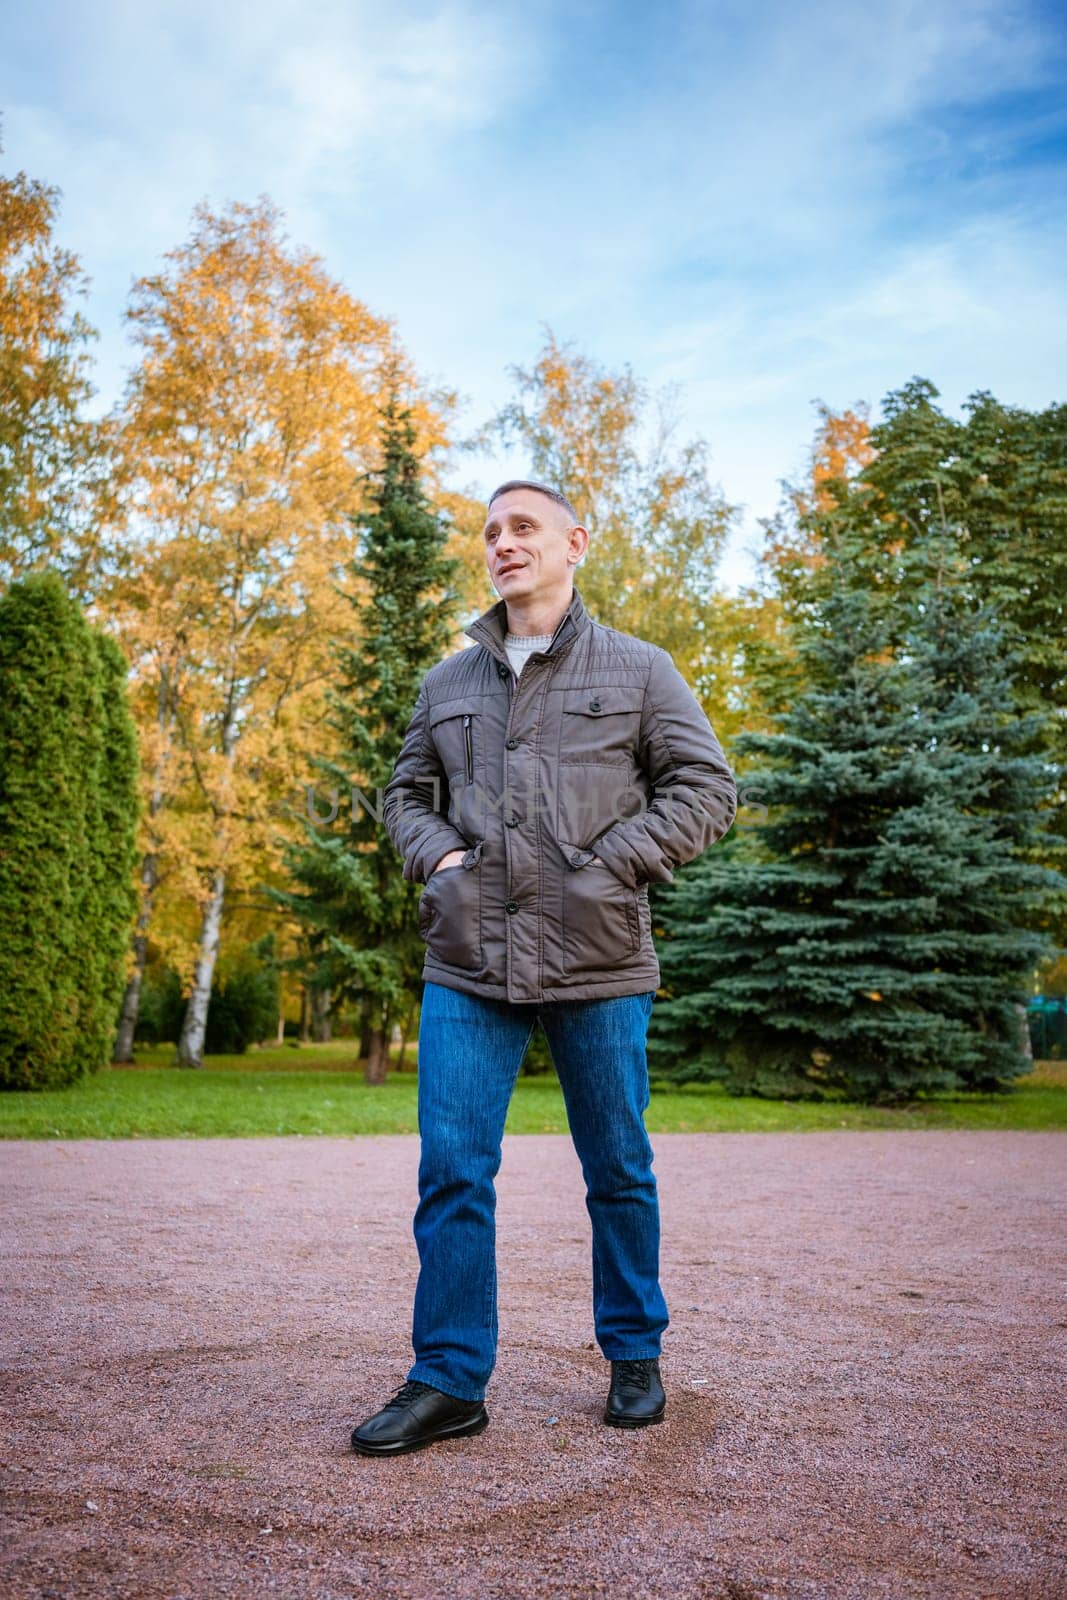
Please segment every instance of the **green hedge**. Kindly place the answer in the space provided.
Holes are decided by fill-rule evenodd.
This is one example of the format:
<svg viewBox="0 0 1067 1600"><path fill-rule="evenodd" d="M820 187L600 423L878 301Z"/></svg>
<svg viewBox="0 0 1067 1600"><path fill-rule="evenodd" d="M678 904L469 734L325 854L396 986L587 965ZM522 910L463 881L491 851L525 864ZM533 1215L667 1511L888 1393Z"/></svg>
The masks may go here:
<svg viewBox="0 0 1067 1600"><path fill-rule="evenodd" d="M45 1088L69 1083L107 1064L125 978L125 954L137 902L133 874L139 801L137 740L126 692L126 662L116 643L90 626L57 573L49 570L16 582L0 601L0 1088Z"/></svg>

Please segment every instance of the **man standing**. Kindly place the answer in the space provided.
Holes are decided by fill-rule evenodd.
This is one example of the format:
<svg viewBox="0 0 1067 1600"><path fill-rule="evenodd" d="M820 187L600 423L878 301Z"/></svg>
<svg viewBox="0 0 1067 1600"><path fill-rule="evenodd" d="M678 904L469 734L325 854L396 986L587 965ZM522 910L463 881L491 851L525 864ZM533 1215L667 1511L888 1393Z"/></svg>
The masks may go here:
<svg viewBox="0 0 1067 1600"><path fill-rule="evenodd" d="M665 881L728 831L736 811L736 784L705 713L665 650L592 620L572 579L590 538L564 494L542 484L512 480L492 494L484 532L486 563L500 601L465 630L478 646L454 654L427 672L384 801L385 824L404 861L404 878L424 885L418 920L426 948L418 1053L419 1199L413 1226L420 1262L413 1317L414 1363L397 1393L352 1433L352 1447L362 1454L393 1455L485 1428L484 1399L497 1345L495 1190L506 1113L527 1045L540 1020L562 1085L592 1228L592 1290L596 1338L612 1369L604 1422L626 1428L660 1422L666 1411L658 1358L669 1315L659 1281L659 1210L652 1151L642 1117L649 1100L645 1035L660 976L652 935L648 884Z"/></svg>

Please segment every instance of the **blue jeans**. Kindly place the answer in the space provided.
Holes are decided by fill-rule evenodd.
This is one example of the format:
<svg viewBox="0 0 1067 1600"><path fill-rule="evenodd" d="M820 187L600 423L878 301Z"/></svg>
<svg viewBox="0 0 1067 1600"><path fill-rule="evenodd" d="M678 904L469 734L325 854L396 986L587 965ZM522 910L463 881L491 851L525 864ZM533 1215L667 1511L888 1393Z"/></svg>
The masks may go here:
<svg viewBox="0 0 1067 1600"><path fill-rule="evenodd" d="M483 1399L495 1363L498 1331L494 1178L499 1168L506 1113L527 1046L540 1017L563 1090L571 1134L582 1168L592 1229L592 1291L595 1334L607 1359L658 1357L669 1317L658 1278L659 1214L652 1150L642 1117L650 1099L645 1044L655 992L598 1000L520 1004L479 997L427 981L424 986L418 1047L419 1203L412 1223L420 1262L414 1302L412 1342L416 1358L408 1374L465 1400Z"/></svg>

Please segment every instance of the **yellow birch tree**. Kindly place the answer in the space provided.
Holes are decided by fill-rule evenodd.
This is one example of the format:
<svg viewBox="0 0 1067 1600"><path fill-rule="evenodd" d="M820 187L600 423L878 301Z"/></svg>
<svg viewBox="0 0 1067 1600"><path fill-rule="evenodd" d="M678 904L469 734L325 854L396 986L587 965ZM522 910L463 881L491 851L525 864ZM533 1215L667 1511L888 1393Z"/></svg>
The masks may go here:
<svg viewBox="0 0 1067 1600"><path fill-rule="evenodd" d="M444 404L422 396L390 322L373 314L328 276L318 256L285 248L278 208L263 196L255 206L234 203L220 215L199 204L189 241L166 255L168 268L136 282L127 316L142 351L117 419L117 447L123 465L126 559L109 595L109 610L126 644L143 719L153 728L145 778L148 802L142 864L141 942L146 940L161 883L177 915L161 945L183 973L190 994L177 1056L181 1065L199 1065L227 895L247 894L277 870L279 801L301 783L324 726L323 690L331 672L330 642L352 617L338 590L354 538L349 516L362 506L366 475L378 461L378 407L390 385L403 391L427 449L444 442ZM145 950L135 946L124 1024L130 1041Z"/></svg>
<svg viewBox="0 0 1067 1600"><path fill-rule="evenodd" d="M60 191L20 172L12 178L0 175L0 587L43 567L55 566L78 601L88 599L95 543L96 503L107 481L107 426L84 416L84 408L91 395L89 344L97 332L71 302L86 293L88 282L74 254L55 245L53 231Z"/></svg>
<svg viewBox="0 0 1067 1600"><path fill-rule="evenodd" d="M590 532L590 549L575 578L585 600L596 619L666 647L707 708L717 707L725 700L727 660L720 631L716 573L725 540L737 512L709 477L708 449L701 439L678 444L674 396L669 391L654 397L627 367L613 373L546 329L543 347L531 368L511 367L516 395L485 427L477 443L498 439L527 448L530 474L565 491Z"/></svg>

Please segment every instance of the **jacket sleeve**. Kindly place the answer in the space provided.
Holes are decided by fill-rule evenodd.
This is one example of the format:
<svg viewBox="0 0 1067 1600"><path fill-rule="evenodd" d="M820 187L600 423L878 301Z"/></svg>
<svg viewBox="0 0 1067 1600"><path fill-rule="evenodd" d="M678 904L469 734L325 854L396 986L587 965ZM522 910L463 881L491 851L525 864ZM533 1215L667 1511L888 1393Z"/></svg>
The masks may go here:
<svg viewBox="0 0 1067 1600"><path fill-rule="evenodd" d="M404 861L403 878L423 885L441 858L451 850L469 850L470 842L449 823L442 807L447 790L447 779L429 733L427 692L424 683L418 693L416 704L390 779L384 791L382 810L383 820L393 842Z"/></svg>
<svg viewBox="0 0 1067 1600"><path fill-rule="evenodd" d="M623 881L633 888L642 881L673 881L673 869L692 860L727 833L737 812L737 787L718 740L697 699L666 650L657 650L647 683L641 722L639 760L654 789L645 811L615 823L589 847Z"/></svg>

